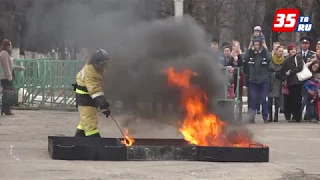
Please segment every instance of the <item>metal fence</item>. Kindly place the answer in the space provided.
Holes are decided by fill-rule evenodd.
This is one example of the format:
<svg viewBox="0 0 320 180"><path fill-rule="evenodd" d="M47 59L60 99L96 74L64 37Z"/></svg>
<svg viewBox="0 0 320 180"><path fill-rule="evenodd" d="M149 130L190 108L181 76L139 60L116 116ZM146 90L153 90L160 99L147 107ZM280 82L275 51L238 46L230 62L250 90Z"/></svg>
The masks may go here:
<svg viewBox="0 0 320 180"><path fill-rule="evenodd" d="M219 105L222 109L225 108L231 109L233 113L233 120L236 121L240 121L242 120L243 104L242 97L240 91L240 76L242 69L237 67L236 67L232 69L234 69L235 76L233 74L231 78L227 68L223 68L223 72L225 76L233 79L233 83L235 87L234 95L236 95L232 98L228 98L228 88L229 84L227 83L225 87L224 93L224 97L220 99L217 100Z"/></svg>
<svg viewBox="0 0 320 180"><path fill-rule="evenodd" d="M83 63L81 60L59 60L37 59L18 59L13 62L17 65L25 66L25 71L20 72L18 71L15 72L15 88L19 95L18 99L20 104L24 106L30 107L45 108L62 108L75 107L75 95L73 89L71 85L75 82L75 77L77 72L82 69Z"/></svg>

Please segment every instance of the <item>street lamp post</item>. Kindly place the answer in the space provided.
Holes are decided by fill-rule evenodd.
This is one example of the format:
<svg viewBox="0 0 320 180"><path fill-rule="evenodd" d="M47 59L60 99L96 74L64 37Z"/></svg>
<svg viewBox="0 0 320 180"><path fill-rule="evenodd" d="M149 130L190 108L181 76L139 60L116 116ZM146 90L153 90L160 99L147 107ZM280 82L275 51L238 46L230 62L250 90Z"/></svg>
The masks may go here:
<svg viewBox="0 0 320 180"><path fill-rule="evenodd" d="M174 2L174 16L177 17L182 17L184 13L183 10L184 9L183 6L183 1L185 0L173 0Z"/></svg>

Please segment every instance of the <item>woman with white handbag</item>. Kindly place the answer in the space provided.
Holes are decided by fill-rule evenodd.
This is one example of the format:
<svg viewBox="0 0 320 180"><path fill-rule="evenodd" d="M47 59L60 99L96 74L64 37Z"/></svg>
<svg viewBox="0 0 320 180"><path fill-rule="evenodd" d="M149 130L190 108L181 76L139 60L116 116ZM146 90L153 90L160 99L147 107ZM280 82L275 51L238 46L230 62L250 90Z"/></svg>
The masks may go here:
<svg viewBox="0 0 320 180"><path fill-rule="evenodd" d="M302 117L302 113L301 109L302 105L302 89L303 81L311 77L312 75L308 68L304 66L304 62L301 56L297 54L297 49L295 44L289 44L287 50L288 48L289 55L285 61L283 69L285 74L287 78L288 87L289 91L289 110L292 114L293 116L293 120L300 122Z"/></svg>

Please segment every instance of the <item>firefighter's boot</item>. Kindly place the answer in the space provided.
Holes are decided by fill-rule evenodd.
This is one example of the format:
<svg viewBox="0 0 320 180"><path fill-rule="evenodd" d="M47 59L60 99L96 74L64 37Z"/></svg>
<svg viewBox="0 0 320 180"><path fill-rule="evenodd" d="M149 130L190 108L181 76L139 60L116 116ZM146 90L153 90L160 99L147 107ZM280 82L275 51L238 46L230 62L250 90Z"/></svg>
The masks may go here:
<svg viewBox="0 0 320 180"><path fill-rule="evenodd" d="M85 135L84 130L77 129L75 134L74 137L85 137Z"/></svg>
<svg viewBox="0 0 320 180"><path fill-rule="evenodd" d="M95 138L101 138L100 133L98 133L88 136L85 137L89 137L92 138L90 137Z"/></svg>

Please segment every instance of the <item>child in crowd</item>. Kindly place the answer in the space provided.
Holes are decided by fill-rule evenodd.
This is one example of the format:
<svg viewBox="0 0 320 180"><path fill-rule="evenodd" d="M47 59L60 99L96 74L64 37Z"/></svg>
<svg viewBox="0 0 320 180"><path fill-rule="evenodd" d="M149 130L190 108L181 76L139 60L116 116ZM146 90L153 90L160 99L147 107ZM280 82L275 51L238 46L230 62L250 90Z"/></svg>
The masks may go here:
<svg viewBox="0 0 320 180"><path fill-rule="evenodd" d="M304 87L308 94L307 99L308 97L306 108L306 112L305 119L308 120L312 120L317 118L317 114L315 113L317 108L317 103L319 91L318 90L320 86L320 73L317 73L313 75L312 79L307 81L304 83Z"/></svg>
<svg viewBox="0 0 320 180"><path fill-rule="evenodd" d="M249 49L251 49L254 41L258 41L262 42L262 44L263 48L268 49L266 45L265 38L265 37L262 32L262 28L259 26L255 26L254 28L254 32L251 38L251 41L249 45Z"/></svg>

